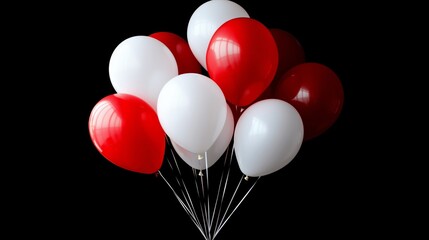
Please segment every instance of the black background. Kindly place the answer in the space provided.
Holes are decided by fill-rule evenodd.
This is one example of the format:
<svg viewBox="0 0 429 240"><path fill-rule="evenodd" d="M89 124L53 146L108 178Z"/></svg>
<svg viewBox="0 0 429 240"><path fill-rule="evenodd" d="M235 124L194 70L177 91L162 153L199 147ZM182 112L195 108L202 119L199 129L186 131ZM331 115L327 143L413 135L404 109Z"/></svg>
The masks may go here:
<svg viewBox="0 0 429 240"><path fill-rule="evenodd" d="M289 2L269 0L253 2L235 0L254 18L271 28L281 28L293 34L304 48L307 62L318 62L326 65L336 72L343 84L345 96L343 110L335 125L322 135L303 144L296 158L282 170L261 178L215 239L293 239L312 236L347 239L354 237L385 236L402 232L404 227L393 227L400 212L385 195L390 194L398 181L389 178L396 173L390 171L395 164L383 149L389 135L384 115L390 106L383 96L387 82L391 82L380 69L383 62L388 59L386 41L392 34L391 28L386 28L386 18L378 18L383 9L357 3L297 1ZM102 157L91 142L88 130L88 119L93 106L102 98L115 92L110 82L108 72L109 58L115 47L126 38L136 35L147 35L160 31L168 31L178 34L186 39L187 24L192 14L204 1L189 1L124 3L120 2L104 3L99 6L69 6L65 20L51 36L56 37L59 58L52 59L57 70L66 74L58 75L58 81L54 85L56 94L68 93L65 101L48 100L49 105L62 107L54 107L56 115L47 121L57 134L49 150L55 160L50 165L54 178L67 180L65 184L55 189L67 199L58 209L58 218L73 219L73 223L63 224L68 233L83 236L128 238L151 239L204 239L160 176L133 173L115 166ZM57 11L58 17L63 19L62 11Z"/></svg>

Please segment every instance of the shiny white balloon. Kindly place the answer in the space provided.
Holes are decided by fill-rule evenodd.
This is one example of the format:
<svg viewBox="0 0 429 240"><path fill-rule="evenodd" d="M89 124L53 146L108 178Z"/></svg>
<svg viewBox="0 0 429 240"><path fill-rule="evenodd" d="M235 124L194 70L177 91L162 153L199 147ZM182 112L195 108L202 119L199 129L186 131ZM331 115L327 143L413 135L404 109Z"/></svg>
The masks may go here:
<svg viewBox="0 0 429 240"><path fill-rule="evenodd" d="M249 15L243 7L233 1L225 0L212 0L204 3L197 8L193 13L188 23L187 30L187 39L190 47L194 55L202 66L207 70L206 59L206 54L210 40L215 32L222 24L231 19L241 17L249 17Z"/></svg>
<svg viewBox="0 0 429 240"><path fill-rule="evenodd" d="M203 155L214 143L223 129L227 116L227 103L222 91L218 85L211 79L204 75L196 73L185 73L174 77L164 85L159 94L157 109L157 113L161 124L165 132L170 138L174 142L191 152Z"/></svg>
<svg viewBox="0 0 429 240"><path fill-rule="evenodd" d="M223 128L220 134L216 140L213 144L207 151L207 162L206 164L205 154L203 155L191 152L182 147L173 141L172 140L172 145L175 150L184 162L185 162L191 167L198 170L203 170L209 168L218 161L225 152L231 141L234 131L234 118L231 109L227 104L227 117Z"/></svg>
<svg viewBox="0 0 429 240"><path fill-rule="evenodd" d="M147 36L133 36L122 41L114 50L111 56L109 64L109 74L112 85L117 93L126 93L134 95L140 98L146 102L156 111L157 100L160 91L164 84L174 77L178 75L178 67L174 56L167 46L157 39Z"/></svg>
<svg viewBox="0 0 429 240"><path fill-rule="evenodd" d="M285 101L277 99L265 99L250 105L242 114L238 120L236 125L234 139L234 145L236 156L240 170L247 176L254 177L267 175L279 170L288 164L297 154L303 142L304 128L302 120L297 110L290 104Z"/></svg>

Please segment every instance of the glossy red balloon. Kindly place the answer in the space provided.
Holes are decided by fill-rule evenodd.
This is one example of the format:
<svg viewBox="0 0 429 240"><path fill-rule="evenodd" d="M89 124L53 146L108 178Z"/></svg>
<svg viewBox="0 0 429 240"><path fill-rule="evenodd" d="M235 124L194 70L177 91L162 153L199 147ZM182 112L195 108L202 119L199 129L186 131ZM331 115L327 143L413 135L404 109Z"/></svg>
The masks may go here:
<svg viewBox="0 0 429 240"><path fill-rule="evenodd" d="M178 74L187 73L202 73L202 67L196 58L193 54L188 43L185 39L178 35L174 33L168 32L156 32L149 35L149 36L154 38L164 43L169 49L173 54L176 60L178 67Z"/></svg>
<svg viewBox="0 0 429 240"><path fill-rule="evenodd" d="M287 71L292 67L305 62L305 53L303 48L299 41L290 33L282 29L275 28L271 28L270 30L276 42L278 50L279 56L279 61L275 77L271 85L273 86L277 83L279 78Z"/></svg>
<svg viewBox="0 0 429 240"><path fill-rule="evenodd" d="M156 173L160 168L164 159L165 143L165 133L160 124L156 113L151 106L139 98L133 95L117 93L117 94L109 95L100 100L94 107L91 112L88 125L91 139L97 149L107 160L120 167L130 171L147 174Z"/></svg>
<svg viewBox="0 0 429 240"><path fill-rule="evenodd" d="M278 52L275 40L269 29L264 26L261 22L251 18L234 18L227 21L218 28L213 35L209 43L206 56L207 70L210 78L214 80L222 90L227 100L234 105L241 106L248 106L256 100L270 84L273 79L277 69L278 61Z"/></svg>
<svg viewBox="0 0 429 240"><path fill-rule="evenodd" d="M280 78L274 93L275 98L281 99L289 103L295 107L300 114L304 125L304 139L305 141L316 137L320 135L333 125L340 115L344 101L344 93L342 84L336 73L328 67L322 64L309 62L299 64L293 67Z"/></svg>
<svg viewBox="0 0 429 240"><path fill-rule="evenodd" d="M269 87L266 88L263 93L259 96L255 102L263 100L268 99L274 98L274 91L273 82L272 82Z"/></svg>

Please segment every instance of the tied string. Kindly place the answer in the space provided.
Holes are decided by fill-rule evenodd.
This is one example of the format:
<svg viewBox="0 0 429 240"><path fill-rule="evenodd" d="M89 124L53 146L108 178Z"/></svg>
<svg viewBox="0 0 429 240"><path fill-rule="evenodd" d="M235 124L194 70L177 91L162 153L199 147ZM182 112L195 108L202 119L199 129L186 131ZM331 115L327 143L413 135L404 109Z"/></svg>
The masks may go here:
<svg viewBox="0 0 429 240"><path fill-rule="evenodd" d="M170 189L180 205L203 236L205 240L214 240L226 223L231 217L251 191L260 178L251 178L244 176L239 169L235 160L234 150L232 140L222 157L216 163L209 167L208 155L206 151L203 158L198 161L204 161L205 168L201 169L196 169L191 167L184 162L177 153L171 143L170 139L166 137L168 152L165 159L166 164L164 164L158 173ZM217 189L210 189L212 185L217 187Z"/></svg>

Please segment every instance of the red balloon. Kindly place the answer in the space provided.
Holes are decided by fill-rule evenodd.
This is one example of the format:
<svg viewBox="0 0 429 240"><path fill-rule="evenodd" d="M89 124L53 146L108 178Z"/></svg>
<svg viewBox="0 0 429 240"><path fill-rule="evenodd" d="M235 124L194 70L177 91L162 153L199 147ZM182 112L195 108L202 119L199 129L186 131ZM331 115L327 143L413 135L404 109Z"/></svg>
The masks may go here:
<svg viewBox="0 0 429 240"><path fill-rule="evenodd" d="M278 49L279 57L279 61L275 77L271 85L275 86L279 78L288 70L292 67L305 62L305 53L300 43L293 35L286 31L281 29L275 28L271 28L270 30L276 42Z"/></svg>
<svg viewBox="0 0 429 240"><path fill-rule="evenodd" d="M272 82L269 87L266 88L263 93L259 96L255 102L267 99L275 98L274 95L274 91L273 82Z"/></svg>
<svg viewBox="0 0 429 240"><path fill-rule="evenodd" d="M317 63L302 63L293 67L280 78L275 90L274 96L289 103L295 107L300 114L304 125L304 141L314 138L320 135L333 125L341 113L344 101L344 93L341 81L333 70L324 65Z"/></svg>
<svg viewBox="0 0 429 240"><path fill-rule="evenodd" d="M196 58L193 54L188 43L185 39L178 35L174 33L168 32L158 32L148 35L164 43L169 49L173 54L176 60L178 67L178 74L187 73L202 73L202 67Z"/></svg>
<svg viewBox="0 0 429 240"><path fill-rule="evenodd" d="M227 100L231 103L238 106L247 106L254 102L264 91L271 83L275 75L278 63L278 52L276 43L273 36L268 28L255 19L239 17L227 21L218 28L213 35L209 43L206 56L207 70L210 78L216 82L222 90Z"/></svg>
<svg viewBox="0 0 429 240"><path fill-rule="evenodd" d="M143 100L133 95L117 93L119 94L109 95L100 100L94 107L91 112L88 125L91 139L98 151L108 160L114 164L124 169L140 173L149 174L157 172L160 168L164 158L165 144L165 133L161 126L156 113L150 105Z"/></svg>

